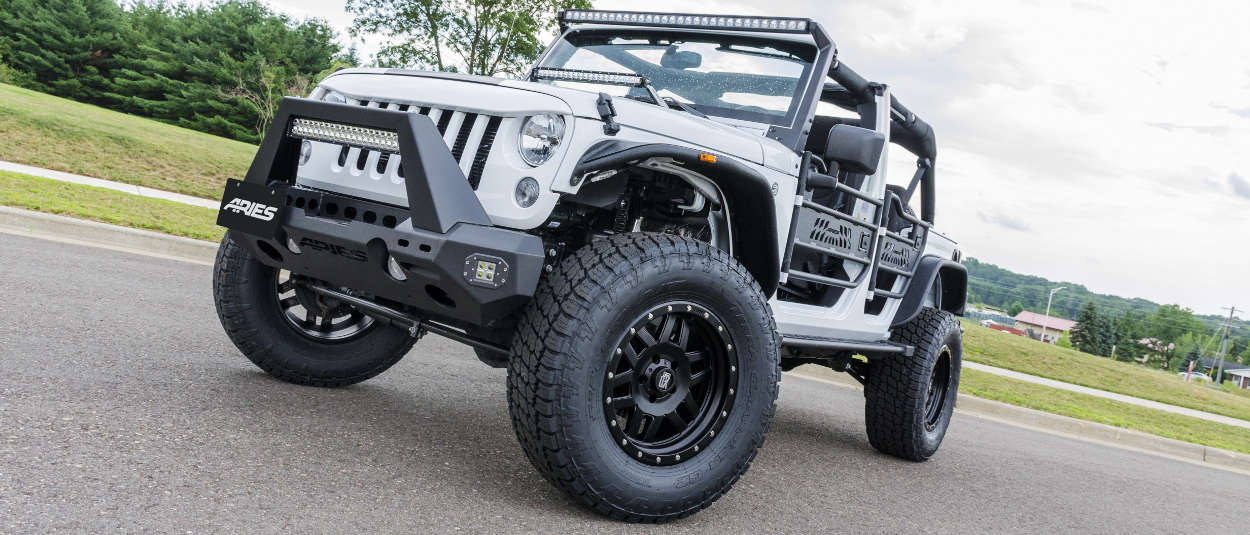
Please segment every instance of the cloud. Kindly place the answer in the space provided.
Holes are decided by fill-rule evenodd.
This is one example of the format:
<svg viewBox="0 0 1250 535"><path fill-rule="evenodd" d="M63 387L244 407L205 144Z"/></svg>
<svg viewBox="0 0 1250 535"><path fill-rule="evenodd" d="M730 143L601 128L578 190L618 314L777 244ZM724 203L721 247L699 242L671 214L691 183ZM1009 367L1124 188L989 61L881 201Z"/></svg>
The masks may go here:
<svg viewBox="0 0 1250 535"><path fill-rule="evenodd" d="M1228 181L1234 193L1239 196L1250 200L1250 182L1236 173L1230 173L1228 177Z"/></svg>
<svg viewBox="0 0 1250 535"><path fill-rule="evenodd" d="M1000 213L988 215L978 210L977 215L981 221L988 223L996 224L1009 229L1014 230L1027 232L1031 230L1030 226L1021 219Z"/></svg>
<svg viewBox="0 0 1250 535"><path fill-rule="evenodd" d="M1229 126L1225 125L1203 126L1192 126L1161 122L1145 122L1149 126L1162 129L1169 132L1177 130L1190 130L1197 133L1219 137L1227 136L1233 129Z"/></svg>
<svg viewBox="0 0 1250 535"><path fill-rule="evenodd" d="M1224 110L1236 116L1244 118L1250 118L1250 107L1244 108L1239 109L1228 106L1217 104L1212 104L1212 107Z"/></svg>

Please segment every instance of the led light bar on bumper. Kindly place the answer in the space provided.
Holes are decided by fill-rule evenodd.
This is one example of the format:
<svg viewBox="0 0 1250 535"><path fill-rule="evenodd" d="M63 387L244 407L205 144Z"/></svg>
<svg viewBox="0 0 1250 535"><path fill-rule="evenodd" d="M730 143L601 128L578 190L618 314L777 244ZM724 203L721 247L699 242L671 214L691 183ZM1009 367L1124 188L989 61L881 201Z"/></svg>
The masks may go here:
<svg viewBox="0 0 1250 535"><path fill-rule="evenodd" d="M789 18L721 16L685 14L649 13L610 11L566 10L561 13L560 21L567 23L596 23L664 27L680 27L790 33L807 33L810 19L793 19Z"/></svg>
<svg viewBox="0 0 1250 535"><path fill-rule="evenodd" d="M392 131L360 127L315 120L299 118L294 118L292 122L289 133L292 137L341 144L384 152L399 153L398 133Z"/></svg>
<svg viewBox="0 0 1250 535"><path fill-rule="evenodd" d="M561 69L555 68L536 68L532 76L536 79L560 80L578 82L590 82L638 87L643 87L646 81L643 76L631 74Z"/></svg>

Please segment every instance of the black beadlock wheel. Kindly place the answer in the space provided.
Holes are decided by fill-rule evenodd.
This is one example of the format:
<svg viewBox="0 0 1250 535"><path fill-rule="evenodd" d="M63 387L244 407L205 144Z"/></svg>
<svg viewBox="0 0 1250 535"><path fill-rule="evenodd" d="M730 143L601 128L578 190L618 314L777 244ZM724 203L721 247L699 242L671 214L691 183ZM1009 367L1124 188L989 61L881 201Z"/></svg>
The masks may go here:
<svg viewBox="0 0 1250 535"><path fill-rule="evenodd" d="M723 425L732 406L738 383L737 356L723 322L708 309L693 303L679 301L659 305L636 320L610 359L604 379L605 403L605 423L624 451L645 463L659 465L689 460L710 442Z"/></svg>
<svg viewBox="0 0 1250 535"><path fill-rule="evenodd" d="M743 475L762 442L774 411L780 377L779 342L773 318L762 291L745 269L723 252L695 240L656 234L625 234L599 240L572 255L543 280L517 326L508 378L509 403L516 435L531 462L546 479L599 512L631 522L662 522L691 515L713 503Z"/></svg>
<svg viewBox="0 0 1250 535"><path fill-rule="evenodd" d="M402 329L380 324L347 304L320 297L302 285L300 276L265 265L237 243L232 232L227 232L219 248L214 269L214 295L217 312L228 336L245 356L264 371L282 380L302 385L334 387L357 383L378 375L396 363L410 350L416 339Z"/></svg>
<svg viewBox="0 0 1250 535"><path fill-rule="evenodd" d="M926 307L919 316L895 330L890 340L916 347L911 357L895 354L883 355L873 358L869 367L865 389L865 413L867 432L871 445L883 453L918 462L927 460L937 451L949 426L956 400L962 360L962 339L958 321L951 313Z"/></svg>

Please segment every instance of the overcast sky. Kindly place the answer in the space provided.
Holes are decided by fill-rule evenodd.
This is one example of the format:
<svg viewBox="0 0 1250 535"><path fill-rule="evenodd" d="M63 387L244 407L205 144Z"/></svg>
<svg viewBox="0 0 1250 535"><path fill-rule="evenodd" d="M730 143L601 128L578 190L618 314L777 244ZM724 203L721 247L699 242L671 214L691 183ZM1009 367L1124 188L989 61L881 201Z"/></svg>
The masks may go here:
<svg viewBox="0 0 1250 535"><path fill-rule="evenodd" d="M808 17L818 20L833 35L843 61L870 80L890 84L897 98L935 128L939 145L937 228L960 242L967 255L1021 273L1083 284L1092 291L1180 304L1206 314L1219 314L1228 305L1250 310L1250 36L1250 9L1244 2L1195 0L1180 2L1108 1L776 0L766 12L758 1L598 0L599 9ZM268 0L275 8L299 16L311 13L343 29L351 23L341 0ZM909 179L913 163L898 157L893 166L895 182ZM376 43L361 46L366 60Z"/></svg>

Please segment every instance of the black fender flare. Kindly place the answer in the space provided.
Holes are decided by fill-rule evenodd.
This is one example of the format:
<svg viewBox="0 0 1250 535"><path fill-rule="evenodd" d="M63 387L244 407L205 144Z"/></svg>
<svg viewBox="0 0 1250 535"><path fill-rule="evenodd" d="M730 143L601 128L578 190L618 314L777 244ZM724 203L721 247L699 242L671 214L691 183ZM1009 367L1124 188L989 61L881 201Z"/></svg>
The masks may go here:
<svg viewBox="0 0 1250 535"><path fill-rule="evenodd" d="M966 304L968 275L966 267L952 260L930 255L921 258L909 285L908 289L901 302L892 322L892 327L896 328L912 320L920 314L926 297L936 283L940 280L942 293L940 301L940 308L957 316L964 317Z"/></svg>
<svg viewBox="0 0 1250 535"><path fill-rule="evenodd" d="M762 174L733 157L713 151L659 143L642 143L607 140L594 145L580 158L571 175L578 182L589 171L625 168L650 158L668 157L715 183L724 194L734 238L733 248L735 257L757 281L767 298L771 298L778 286L780 274L780 256L778 243L776 213L771 185ZM587 185L569 198L574 202L591 186ZM603 186L624 188L624 180ZM604 191L592 194L601 197ZM714 158L700 157L707 154Z"/></svg>

